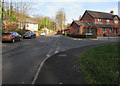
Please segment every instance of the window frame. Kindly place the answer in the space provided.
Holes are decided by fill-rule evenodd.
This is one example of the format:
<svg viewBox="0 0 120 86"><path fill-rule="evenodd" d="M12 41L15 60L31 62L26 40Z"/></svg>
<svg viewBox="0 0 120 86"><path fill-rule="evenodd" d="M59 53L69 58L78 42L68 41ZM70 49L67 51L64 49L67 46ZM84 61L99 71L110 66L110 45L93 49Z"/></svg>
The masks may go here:
<svg viewBox="0 0 120 86"><path fill-rule="evenodd" d="M110 23L110 19L108 19L107 18L106 23Z"/></svg>
<svg viewBox="0 0 120 86"><path fill-rule="evenodd" d="M114 24L118 24L120 22L118 20L114 20Z"/></svg>
<svg viewBox="0 0 120 86"><path fill-rule="evenodd" d="M103 28L102 31L105 32L107 31L106 28Z"/></svg>
<svg viewBox="0 0 120 86"><path fill-rule="evenodd" d="M111 27L109 30L111 33L113 31Z"/></svg>
<svg viewBox="0 0 120 86"><path fill-rule="evenodd" d="M97 19L99 23L103 22L101 21L103 20L99 18Z"/></svg>

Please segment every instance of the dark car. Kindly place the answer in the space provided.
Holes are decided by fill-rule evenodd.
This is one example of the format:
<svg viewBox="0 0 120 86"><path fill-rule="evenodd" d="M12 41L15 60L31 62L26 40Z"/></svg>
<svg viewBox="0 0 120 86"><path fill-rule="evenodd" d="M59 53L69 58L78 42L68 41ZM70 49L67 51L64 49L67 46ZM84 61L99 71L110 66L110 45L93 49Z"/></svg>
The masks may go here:
<svg viewBox="0 0 120 86"><path fill-rule="evenodd" d="M29 39L33 38L36 38L36 33L32 31L27 31L23 36L23 38L31 38Z"/></svg>
<svg viewBox="0 0 120 86"><path fill-rule="evenodd" d="M9 41L13 43L16 41L21 41L21 35L16 32L8 32L6 33L2 33L2 42Z"/></svg>

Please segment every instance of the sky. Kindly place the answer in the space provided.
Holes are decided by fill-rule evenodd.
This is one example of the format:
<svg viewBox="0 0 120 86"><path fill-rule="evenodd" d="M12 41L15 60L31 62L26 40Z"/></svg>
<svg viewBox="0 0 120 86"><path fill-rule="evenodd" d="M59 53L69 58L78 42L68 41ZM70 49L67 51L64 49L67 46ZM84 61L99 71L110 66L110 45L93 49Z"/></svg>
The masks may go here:
<svg viewBox="0 0 120 86"><path fill-rule="evenodd" d="M99 11L104 12L108 12L108 13L112 10L115 12L113 13L118 15L118 1L120 1L120 0L32 0L34 1L30 0L22 0L23 3L23 1L30 3L29 2L33 3L32 4L32 9L27 13L31 16L35 15L48 16L52 18L55 18L55 15L58 10L63 9L66 15L66 24L69 23L73 22L71 21L74 20L78 20L80 15L82 16L85 11L86 10ZM21 1L21 0L11 0L16 2L18 1ZM5 0L8 1L12 1L10 0Z"/></svg>

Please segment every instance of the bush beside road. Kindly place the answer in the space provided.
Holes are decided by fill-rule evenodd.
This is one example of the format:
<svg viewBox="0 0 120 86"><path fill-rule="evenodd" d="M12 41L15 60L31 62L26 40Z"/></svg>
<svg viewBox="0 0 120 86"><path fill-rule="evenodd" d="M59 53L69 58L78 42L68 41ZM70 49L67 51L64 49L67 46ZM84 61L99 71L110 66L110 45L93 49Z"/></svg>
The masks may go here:
<svg viewBox="0 0 120 86"><path fill-rule="evenodd" d="M97 38L97 36L93 35L79 35L71 34L67 34L67 36L75 38Z"/></svg>
<svg viewBox="0 0 120 86"><path fill-rule="evenodd" d="M97 48L90 49L83 53L80 57L80 63L79 61L80 65L79 63L80 68L80 70L81 68L85 75L85 79L86 83L91 84L119 84L120 82L120 74L119 67L120 69L120 64L117 63L120 61L120 59L118 53L119 55L120 51L117 50L120 48L120 43L115 43L113 44L106 45L95 47Z"/></svg>

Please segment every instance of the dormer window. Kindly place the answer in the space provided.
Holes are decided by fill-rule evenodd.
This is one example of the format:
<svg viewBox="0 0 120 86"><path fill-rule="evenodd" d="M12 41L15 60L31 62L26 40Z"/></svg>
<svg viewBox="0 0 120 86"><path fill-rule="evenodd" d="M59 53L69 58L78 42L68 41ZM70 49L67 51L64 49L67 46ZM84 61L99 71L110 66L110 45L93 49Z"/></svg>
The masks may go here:
<svg viewBox="0 0 120 86"><path fill-rule="evenodd" d="M110 23L110 20L108 19L107 18L106 23Z"/></svg>
<svg viewBox="0 0 120 86"><path fill-rule="evenodd" d="M113 22L116 24L118 24L118 21L116 20Z"/></svg>

